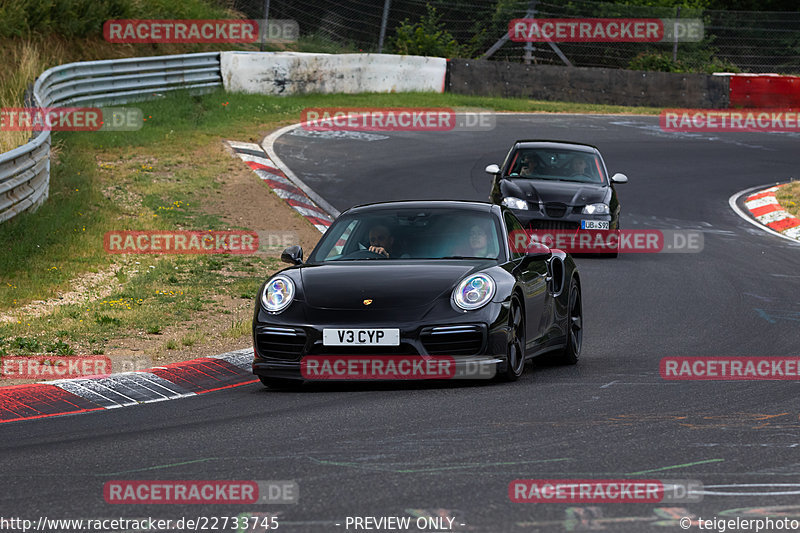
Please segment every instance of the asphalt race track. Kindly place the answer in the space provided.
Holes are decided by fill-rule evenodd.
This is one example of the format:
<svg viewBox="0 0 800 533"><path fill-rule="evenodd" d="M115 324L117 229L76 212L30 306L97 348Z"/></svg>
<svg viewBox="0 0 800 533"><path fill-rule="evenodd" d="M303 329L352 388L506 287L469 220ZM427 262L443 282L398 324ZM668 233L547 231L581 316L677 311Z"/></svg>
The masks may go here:
<svg viewBox="0 0 800 533"><path fill-rule="evenodd" d="M336 137L299 131L282 136L275 145L280 158L315 191L341 211L354 204L390 199L446 198L486 200L491 180L482 168L501 161L514 139L561 139L598 145L611 172L627 173L630 183L619 186L623 229L702 229L705 249L693 254L626 254L617 259L577 258L583 281L585 333L581 363L570 368L537 361L517 383L316 385L297 392L273 392L253 384L185 399L84 414L0 425L0 478L3 515L58 518L235 516L245 512L277 514L281 532L344 531L347 516L454 516L454 531L519 532L604 530L617 532L680 531L680 517L800 517L800 384L792 381L694 382L662 380L658 362L665 356L800 356L800 246L762 232L737 216L728 205L729 196L745 188L787 180L797 170L797 135L760 133L684 134L660 132L657 117L548 115L500 116L492 132L347 134ZM103 483L119 479L294 480L300 485L298 505L108 505L103 500ZM635 504L511 503L507 492L510 481L535 478L686 479L702 481L706 492L701 502Z"/></svg>

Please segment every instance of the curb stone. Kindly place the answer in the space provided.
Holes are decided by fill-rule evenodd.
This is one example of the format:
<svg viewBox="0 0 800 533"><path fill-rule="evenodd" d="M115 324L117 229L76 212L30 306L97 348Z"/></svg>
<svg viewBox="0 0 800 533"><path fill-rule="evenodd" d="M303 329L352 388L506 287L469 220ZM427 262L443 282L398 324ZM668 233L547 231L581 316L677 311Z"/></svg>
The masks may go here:
<svg viewBox="0 0 800 533"><path fill-rule="evenodd" d="M219 355L200 358L153 368L144 371L120 373L103 376L53 381L0 388L0 423L26 420L123 407L188 397L209 392L258 382L251 373L252 347Z"/></svg>

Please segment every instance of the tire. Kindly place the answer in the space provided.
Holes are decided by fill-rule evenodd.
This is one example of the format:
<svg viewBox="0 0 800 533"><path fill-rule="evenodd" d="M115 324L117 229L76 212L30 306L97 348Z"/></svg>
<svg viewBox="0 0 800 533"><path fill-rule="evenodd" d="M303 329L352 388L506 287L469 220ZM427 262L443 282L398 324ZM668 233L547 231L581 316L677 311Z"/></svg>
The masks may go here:
<svg viewBox="0 0 800 533"><path fill-rule="evenodd" d="M618 250L613 253L608 254L608 257L614 259L618 258L619 256L619 248L616 249ZM621 231L621 229L619 226L619 224L617 224L616 232L617 231ZM618 247L619 245L619 239L618 241Z"/></svg>
<svg viewBox="0 0 800 533"><path fill-rule="evenodd" d="M296 380L279 378L275 378L267 377L259 375L258 377L264 386L273 389L297 389L304 383L300 380Z"/></svg>
<svg viewBox="0 0 800 533"><path fill-rule="evenodd" d="M574 365L578 362L582 346L582 326L583 322L582 307L582 301L580 288L573 277L570 283L567 312L568 311L566 329L567 343L565 347L559 354L559 359L562 364Z"/></svg>
<svg viewBox="0 0 800 533"><path fill-rule="evenodd" d="M500 378L505 381L517 381L524 371L525 363L524 347L525 349L525 324L524 315L518 299L515 295L511 301L511 305L509 311L509 337L507 347L507 360L504 372L500 373Z"/></svg>

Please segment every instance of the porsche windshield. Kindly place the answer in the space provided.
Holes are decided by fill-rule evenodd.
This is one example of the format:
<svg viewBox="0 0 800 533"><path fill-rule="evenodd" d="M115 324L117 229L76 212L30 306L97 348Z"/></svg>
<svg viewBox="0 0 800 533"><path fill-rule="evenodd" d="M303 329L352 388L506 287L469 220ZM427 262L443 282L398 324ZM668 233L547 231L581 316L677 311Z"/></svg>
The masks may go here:
<svg viewBox="0 0 800 533"><path fill-rule="evenodd" d="M513 155L511 163L508 168L508 177L513 178L541 179L582 182L601 184L606 183L603 165L598 155L590 152L566 149L549 149L538 148L534 149L520 149Z"/></svg>
<svg viewBox="0 0 800 533"><path fill-rule="evenodd" d="M391 210L383 209L342 216L328 230L317 248L309 258L309 262L378 259L497 259L501 252L499 225L489 211L463 210L448 208L406 209Z"/></svg>

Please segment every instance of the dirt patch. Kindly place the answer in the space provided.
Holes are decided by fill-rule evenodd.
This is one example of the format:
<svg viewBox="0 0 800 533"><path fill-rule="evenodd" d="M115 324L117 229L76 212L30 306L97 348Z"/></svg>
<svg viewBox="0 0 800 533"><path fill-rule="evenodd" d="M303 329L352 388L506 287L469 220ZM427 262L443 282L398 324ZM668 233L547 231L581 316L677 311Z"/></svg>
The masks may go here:
<svg viewBox="0 0 800 533"><path fill-rule="evenodd" d="M218 214L231 225L241 226L260 233L260 237L273 233L283 239L288 232L297 234L297 241L290 244L300 244L307 256L322 235L318 230L274 193L240 158L225 146L218 147L222 157L226 153L231 160L226 175L218 177L218 181L222 186L219 192L210 199L205 207L207 211ZM283 249L275 249L267 254L278 258Z"/></svg>
<svg viewBox="0 0 800 533"><path fill-rule="evenodd" d="M28 318L40 317L51 313L55 307L87 302L107 297L114 291L122 287L115 275L119 270L130 266L131 261L120 261L101 271L84 274L70 283L71 291L59 293L53 298L31 302L9 313L0 313L0 322L14 322Z"/></svg>

